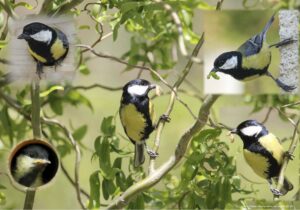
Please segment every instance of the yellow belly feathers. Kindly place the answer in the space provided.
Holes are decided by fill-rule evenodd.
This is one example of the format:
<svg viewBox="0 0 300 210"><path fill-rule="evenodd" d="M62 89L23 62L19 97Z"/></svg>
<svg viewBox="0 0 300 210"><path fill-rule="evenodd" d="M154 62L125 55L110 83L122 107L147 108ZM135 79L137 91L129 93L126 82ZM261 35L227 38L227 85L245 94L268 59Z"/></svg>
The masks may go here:
<svg viewBox="0 0 300 210"><path fill-rule="evenodd" d="M267 158L257 153L250 152L249 150L245 149L244 150L244 156L246 160L247 163L249 164L256 174L264 178L267 178L267 170L269 166L269 162L268 162ZM261 145L265 148L271 153L278 163L280 165L282 164L284 152L282 145L278 142L277 137L270 133L269 134L263 137L261 137L259 141Z"/></svg>
<svg viewBox="0 0 300 210"><path fill-rule="evenodd" d="M139 112L133 104L128 104L123 107L120 111L121 121L129 138L134 141L138 141L137 142L142 140L144 136L144 131L146 126L146 119L145 119L143 114ZM153 122L155 116L154 111L153 105L150 101L149 104L149 110L150 116Z"/></svg>
<svg viewBox="0 0 300 210"><path fill-rule="evenodd" d="M52 57L56 60L60 59L66 52L66 50L63 45L63 42L61 40L57 39L56 40L51 47L50 52L51 50Z"/></svg>

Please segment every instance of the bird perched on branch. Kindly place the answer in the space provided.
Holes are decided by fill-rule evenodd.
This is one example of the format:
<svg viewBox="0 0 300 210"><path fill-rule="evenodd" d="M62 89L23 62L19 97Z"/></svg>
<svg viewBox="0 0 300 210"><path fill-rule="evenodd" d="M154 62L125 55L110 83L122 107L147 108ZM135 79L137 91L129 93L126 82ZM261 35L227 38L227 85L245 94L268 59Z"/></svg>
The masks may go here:
<svg viewBox="0 0 300 210"><path fill-rule="evenodd" d="M31 145L26 147L19 152L15 158L15 161L12 166L12 174L15 180L19 183L27 187L38 187L44 184L43 177L43 173L46 167L51 163L49 159L49 154L47 150L43 147L39 145Z"/></svg>
<svg viewBox="0 0 300 210"><path fill-rule="evenodd" d="M141 79L137 79L129 82L123 87L123 92L119 112L122 125L126 134L135 146L134 166L137 167L143 164L145 160L144 154L144 150L145 146L149 155L153 158L157 156L158 154L148 148L145 141L156 127L159 122L155 125L154 123L155 119L155 115L153 105L150 100L148 96L149 91L157 87L153 84L145 80ZM169 121L169 117L162 115L159 121L162 120Z"/></svg>
<svg viewBox="0 0 300 210"><path fill-rule="evenodd" d="M65 34L57 28L53 28L38 22L34 22L24 26L23 31L18 37L18 39L25 39L28 44L28 48L29 52L34 59L37 63L37 73L40 78L43 71L43 66L56 66L63 61L67 54L69 49L69 43L67 38Z"/></svg>
<svg viewBox="0 0 300 210"><path fill-rule="evenodd" d="M291 184L285 176L282 188L278 190L272 186L272 178L277 184L283 160L285 155L289 155L291 159L291 155L284 151L282 146L279 142L276 136L271 133L269 133L266 127L254 120L246 120L238 125L237 128L232 130L231 133L236 134L242 139L244 146L244 156L246 161L257 175L263 178L268 180L270 187L271 192L275 195L285 195L289 190L290 192L293 188L292 182Z"/></svg>
<svg viewBox="0 0 300 210"><path fill-rule="evenodd" d="M271 77L275 81L277 85L285 91L289 92L295 89L296 87L285 84L281 81L279 79L275 79L268 70L268 68L271 62L271 54L270 47L276 47L276 48L295 42L291 39L286 39L278 43L270 45L266 42L266 35L268 30L271 26L274 20L274 14L267 23L261 33L255 35L244 43L235 51L226 52L220 55L215 59L214 63L214 67L211 71L209 75L211 75L216 72L220 72L231 75L234 78L241 81L246 81L254 79L264 75Z"/></svg>

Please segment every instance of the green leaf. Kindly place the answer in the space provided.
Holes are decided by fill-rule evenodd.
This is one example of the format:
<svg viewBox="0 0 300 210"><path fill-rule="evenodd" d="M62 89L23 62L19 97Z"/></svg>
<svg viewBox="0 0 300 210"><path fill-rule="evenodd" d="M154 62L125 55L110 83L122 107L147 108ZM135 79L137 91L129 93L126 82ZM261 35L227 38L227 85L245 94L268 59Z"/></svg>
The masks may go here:
<svg viewBox="0 0 300 210"><path fill-rule="evenodd" d="M107 200L111 194L112 195L113 195L116 189L115 184L114 186L113 180L104 179L102 183L102 187L103 197Z"/></svg>
<svg viewBox="0 0 300 210"><path fill-rule="evenodd" d="M0 184L0 190L6 189L6 187L4 185Z"/></svg>
<svg viewBox="0 0 300 210"><path fill-rule="evenodd" d="M51 100L50 99L49 104L53 112L58 115L62 115L63 113L63 105L61 100L55 99L56 100Z"/></svg>
<svg viewBox="0 0 300 210"><path fill-rule="evenodd" d="M220 136L222 132L222 130L220 129L205 129L207 130L203 130L195 137L194 137L193 141L199 141L199 142L203 141L207 141L209 139L214 139Z"/></svg>
<svg viewBox="0 0 300 210"><path fill-rule="evenodd" d="M5 41L1 41L0 39L0 49L4 48L4 46L5 48L8 42Z"/></svg>
<svg viewBox="0 0 300 210"><path fill-rule="evenodd" d="M88 67L86 66L88 65L82 64L81 64L79 68L80 73L82 73L84 75L89 75L90 73L90 71Z"/></svg>
<svg viewBox="0 0 300 210"><path fill-rule="evenodd" d="M94 144L94 148L96 152L96 154L99 158L101 155L101 145L102 147L101 142L102 137L100 136L99 136L95 139Z"/></svg>
<svg viewBox="0 0 300 210"><path fill-rule="evenodd" d="M111 167L110 150L110 144L107 138L105 136L102 140L98 155L99 157L100 171L101 173L104 177L105 178L109 180L113 179L116 172L116 170Z"/></svg>
<svg viewBox="0 0 300 210"><path fill-rule="evenodd" d="M90 28L90 26L88 25L80 25L78 29L81 30L89 30Z"/></svg>
<svg viewBox="0 0 300 210"><path fill-rule="evenodd" d="M115 132L116 126L115 128L114 122L114 118L113 116L109 116L109 117L104 118L101 125L101 130L104 135L109 136L113 136Z"/></svg>
<svg viewBox="0 0 300 210"><path fill-rule="evenodd" d="M14 134L12 128L12 122L8 112L8 107L6 106L4 106L0 112L0 120L4 129L4 134L5 132L8 136L11 144L13 143L13 138Z"/></svg>
<svg viewBox="0 0 300 210"><path fill-rule="evenodd" d="M144 197L143 194L139 194L136 198L135 200L131 201L129 205L128 204L128 209L145 209L144 201Z"/></svg>
<svg viewBox="0 0 300 210"><path fill-rule="evenodd" d="M82 126L78 128L74 131L73 136L76 141L81 141L86 134L87 133L87 129L88 129L87 125L82 125Z"/></svg>
<svg viewBox="0 0 300 210"><path fill-rule="evenodd" d="M147 2L143 2L131 1L132 2L127 2L122 4L120 10L120 12L124 14L125 13L129 11L144 5L148 3Z"/></svg>
<svg viewBox="0 0 300 210"><path fill-rule="evenodd" d="M71 153L72 150L71 145L65 144L61 145L58 145L56 148L59 153L61 158L62 158Z"/></svg>
<svg viewBox="0 0 300 210"><path fill-rule="evenodd" d="M59 90L64 90L64 87L62 86L56 85L49 88L49 89L40 93L40 97L42 98L47 96L54 91Z"/></svg>
<svg viewBox="0 0 300 210"><path fill-rule="evenodd" d="M100 180L98 174L100 172L96 171L95 172L91 174L89 179L90 187L90 195L88 207L90 209L99 208L100 206Z"/></svg>
<svg viewBox="0 0 300 210"><path fill-rule="evenodd" d="M120 27L120 23L119 23L115 24L115 26L113 28L113 41L117 41L116 40L118 36L118 31Z"/></svg>
<svg viewBox="0 0 300 210"><path fill-rule="evenodd" d="M6 197L4 193L2 192L0 192L0 205L5 205L6 201Z"/></svg>
<svg viewBox="0 0 300 210"><path fill-rule="evenodd" d="M15 4L14 3L14 7L13 5L14 9L20 6L24 7L29 10L31 10L35 8L36 6L35 7L29 4L30 3L23 2L19 2Z"/></svg>

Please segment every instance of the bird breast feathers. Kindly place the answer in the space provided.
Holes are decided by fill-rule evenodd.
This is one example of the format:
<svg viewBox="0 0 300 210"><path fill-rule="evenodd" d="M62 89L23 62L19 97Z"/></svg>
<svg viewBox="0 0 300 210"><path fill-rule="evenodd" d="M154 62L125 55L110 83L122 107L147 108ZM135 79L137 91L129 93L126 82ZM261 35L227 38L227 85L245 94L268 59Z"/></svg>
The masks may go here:
<svg viewBox="0 0 300 210"><path fill-rule="evenodd" d="M136 109L135 105L131 104L129 104L123 106L120 111L121 121L129 138L134 141L141 141L143 137L143 133L146 125L146 120L143 114Z"/></svg>
<svg viewBox="0 0 300 210"><path fill-rule="evenodd" d="M268 174L267 175L267 170L269 166L269 164L267 158L262 155L261 154L252 152L246 149L244 149L244 156L246 161L257 175L263 178L267 178Z"/></svg>

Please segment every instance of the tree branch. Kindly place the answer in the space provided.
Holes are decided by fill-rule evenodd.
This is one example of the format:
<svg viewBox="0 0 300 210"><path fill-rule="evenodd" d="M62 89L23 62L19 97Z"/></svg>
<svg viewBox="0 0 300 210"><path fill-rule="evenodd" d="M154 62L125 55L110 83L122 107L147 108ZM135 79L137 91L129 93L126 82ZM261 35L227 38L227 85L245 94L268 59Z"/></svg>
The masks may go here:
<svg viewBox="0 0 300 210"><path fill-rule="evenodd" d="M294 129L292 140L288 152L287 150L287 154L284 156L283 161L280 172L279 179L278 177L277 190L279 190L280 191L283 185L284 179L284 174L287 167L288 163L296 148L299 138L298 133L299 135L299 131L298 129L300 121L300 116L298 120L295 124L290 118L290 121L292 121L295 128ZM278 199L279 197L280 196L274 195L274 199Z"/></svg>
<svg viewBox="0 0 300 210"><path fill-rule="evenodd" d="M142 180L136 183L130 187L120 196L111 203L108 207L108 209L120 209L126 206L129 202L131 200L138 194L148 189L160 181L164 176L166 174L176 166L183 157L187 149L188 145L195 134L196 135L204 127L208 119L209 111L219 96L220 95L208 95L205 99L199 111L198 115L198 119L193 126L188 129L181 137L177 146L174 154L161 166L153 173L148 176Z"/></svg>
<svg viewBox="0 0 300 210"><path fill-rule="evenodd" d="M94 85L86 86L75 86L70 89L77 90L89 90L95 88L100 88L111 91L117 91L122 90L123 87L111 87L99 84L92 84Z"/></svg>

